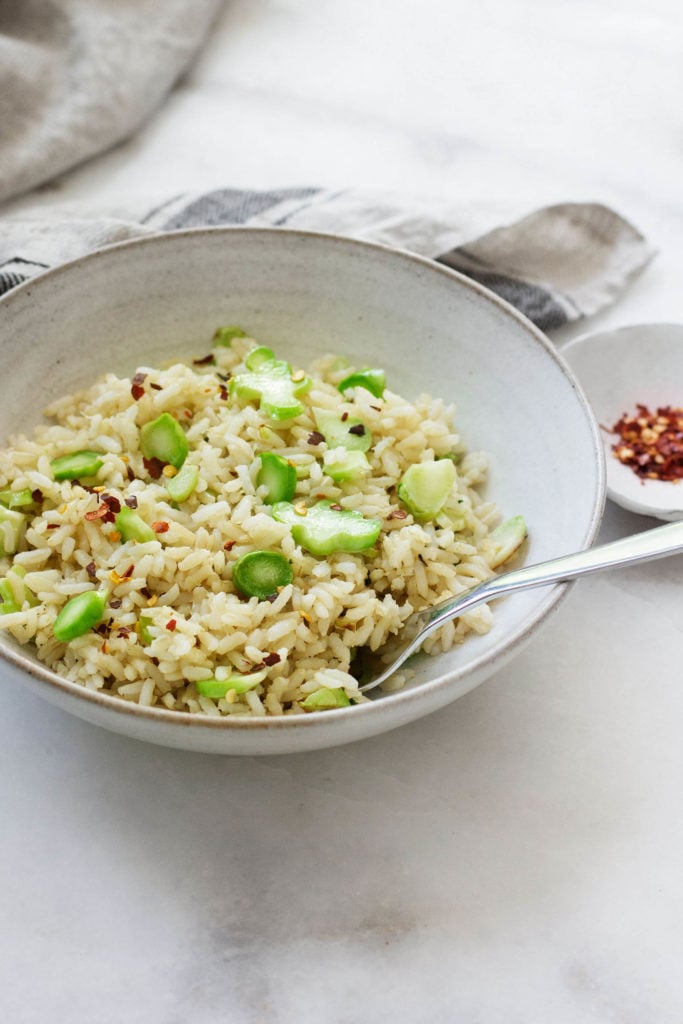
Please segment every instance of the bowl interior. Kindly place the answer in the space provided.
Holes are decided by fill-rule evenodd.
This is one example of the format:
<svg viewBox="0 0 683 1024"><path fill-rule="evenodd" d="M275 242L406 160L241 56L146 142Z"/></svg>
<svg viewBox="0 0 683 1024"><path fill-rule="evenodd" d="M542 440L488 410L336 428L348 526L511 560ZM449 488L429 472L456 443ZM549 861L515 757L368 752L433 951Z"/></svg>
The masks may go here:
<svg viewBox="0 0 683 1024"><path fill-rule="evenodd" d="M0 303L4 357L13 374L3 376L0 410L0 441L33 426L48 401L86 385L108 370L129 375L138 367L206 355L216 325L236 322L292 363L303 364L327 351L344 355L356 364L384 366L391 389L412 397L425 390L457 405L460 430L469 447L490 453L491 469L487 493L506 516L524 513L531 533L524 558L532 563L586 546L596 531L602 507L602 466L597 431L584 398L564 364L536 329L489 293L428 261L366 244L312 234L265 230L215 229L166 235L111 248L40 277ZM413 687L450 680L454 697L468 688L467 674L474 665L490 660L533 626L558 597L558 588L526 592L498 604L494 630L443 656L418 660Z"/></svg>
<svg viewBox="0 0 683 1024"><path fill-rule="evenodd" d="M609 431L624 413L633 414L638 403L652 410L662 406L680 407L683 403L683 325L662 323L635 325L581 337L569 344L562 350L585 390L599 424L604 428L601 432L606 459L607 494L612 500L630 511L667 520L683 519L683 483L678 483L641 478L614 457L612 447L618 436Z"/></svg>

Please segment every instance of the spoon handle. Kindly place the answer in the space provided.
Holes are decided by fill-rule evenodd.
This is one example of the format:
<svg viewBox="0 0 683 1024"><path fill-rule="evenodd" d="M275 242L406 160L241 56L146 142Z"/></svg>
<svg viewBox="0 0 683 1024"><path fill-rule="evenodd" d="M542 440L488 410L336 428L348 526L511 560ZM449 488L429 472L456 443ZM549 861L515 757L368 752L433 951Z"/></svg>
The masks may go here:
<svg viewBox="0 0 683 1024"><path fill-rule="evenodd" d="M445 622L480 603L496 598L510 592L569 580L582 575L607 569L668 556L683 551L683 520L595 547L563 556L541 563L516 569L486 581L465 593L447 600L432 608L422 638Z"/></svg>

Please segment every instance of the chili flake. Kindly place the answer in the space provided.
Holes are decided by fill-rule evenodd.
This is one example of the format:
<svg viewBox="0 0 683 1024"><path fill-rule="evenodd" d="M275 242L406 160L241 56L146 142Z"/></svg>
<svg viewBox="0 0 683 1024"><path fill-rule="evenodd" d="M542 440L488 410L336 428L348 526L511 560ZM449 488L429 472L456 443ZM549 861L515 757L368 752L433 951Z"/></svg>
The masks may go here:
<svg viewBox="0 0 683 1024"><path fill-rule="evenodd" d="M95 510L91 510L85 513L84 518L88 521L93 521L105 517L109 512L108 506L105 504L100 504Z"/></svg>
<svg viewBox="0 0 683 1024"><path fill-rule="evenodd" d="M629 415L624 413L611 429L611 433L618 435L619 440L612 445L613 454L619 461L628 466L643 480L650 479L671 482L677 482L683 479L683 407L660 406L653 412L645 405L637 403L635 414Z"/></svg>
<svg viewBox="0 0 683 1024"><path fill-rule="evenodd" d="M145 391L143 385L146 378L147 374L138 371L132 379L131 388L131 394L134 400L138 400L145 395Z"/></svg>
<svg viewBox="0 0 683 1024"><path fill-rule="evenodd" d="M164 464L162 461L154 457L150 459L143 457L143 464L152 479L159 479L163 473Z"/></svg>
<svg viewBox="0 0 683 1024"><path fill-rule="evenodd" d="M169 529L169 523L164 521L156 521L151 524L151 528L155 533L160 534L167 532Z"/></svg>
<svg viewBox="0 0 683 1024"><path fill-rule="evenodd" d="M171 619L166 623L165 627L167 630L172 632L176 630L177 622L175 619Z"/></svg>

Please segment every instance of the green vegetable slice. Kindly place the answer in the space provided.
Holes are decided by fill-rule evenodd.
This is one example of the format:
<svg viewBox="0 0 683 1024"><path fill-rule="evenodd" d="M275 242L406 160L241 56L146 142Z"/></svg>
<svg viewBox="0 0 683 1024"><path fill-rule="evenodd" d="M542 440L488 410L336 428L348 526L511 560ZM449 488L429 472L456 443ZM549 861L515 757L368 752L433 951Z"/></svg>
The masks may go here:
<svg viewBox="0 0 683 1024"><path fill-rule="evenodd" d="M23 539L27 522L27 516L20 512L0 505L0 555L11 555L18 551Z"/></svg>
<svg viewBox="0 0 683 1024"><path fill-rule="evenodd" d="M426 520L434 518L441 510L450 495L458 475L452 461L445 459L432 462L417 463L409 467L398 486L398 497L407 509L417 518Z"/></svg>
<svg viewBox="0 0 683 1024"><path fill-rule="evenodd" d="M223 680L213 678L197 681L196 685L198 691L201 695L216 699L224 698L230 690L241 694L259 685L267 677L267 671L263 670L256 672L242 675L234 674Z"/></svg>
<svg viewBox="0 0 683 1024"><path fill-rule="evenodd" d="M4 614L9 612L20 611L26 601L30 607L35 607L40 603L33 593L23 581L26 571L23 566L16 565L9 568L6 578L0 579L0 596L3 600L0 604L0 614Z"/></svg>
<svg viewBox="0 0 683 1024"><path fill-rule="evenodd" d="M278 552L268 551L254 551L241 556L235 563L233 567L233 581L237 590L245 596L250 597L254 596L262 600L276 594L278 589L287 585L292 582L293 576L292 567L284 555Z"/></svg>
<svg viewBox="0 0 683 1024"><path fill-rule="evenodd" d="M167 479L165 486L170 498L177 503L185 501L189 498L196 488L199 481L200 474L198 466L185 463L175 476Z"/></svg>
<svg viewBox="0 0 683 1024"><path fill-rule="evenodd" d="M269 348L265 346L258 346L249 352L245 360L245 365L249 371L253 371L257 370L266 364L276 361L275 353ZM291 373L291 369L288 371Z"/></svg>
<svg viewBox="0 0 683 1024"><path fill-rule="evenodd" d="M102 453L88 450L84 450L59 457L51 461L51 466L55 480L60 481L69 479L86 478L94 477L103 465Z"/></svg>
<svg viewBox="0 0 683 1024"><path fill-rule="evenodd" d="M348 696L343 688L331 688L323 687L309 695L301 703L301 707L307 710L317 710L330 709L350 706L351 702Z"/></svg>
<svg viewBox="0 0 683 1024"><path fill-rule="evenodd" d="M138 621L138 633L140 640L144 646L148 646L153 642L154 638L150 631L149 627L153 624L153 620L150 616L140 615Z"/></svg>
<svg viewBox="0 0 683 1024"><path fill-rule="evenodd" d="M386 384L386 378L385 371L381 369L375 369L367 368L352 373L343 379L337 386L339 391L343 393L349 388L360 387L364 388L377 398L382 398Z"/></svg>
<svg viewBox="0 0 683 1024"><path fill-rule="evenodd" d="M213 336L212 342L214 347L230 347L234 338L243 338L247 336L244 331L239 326L229 325L217 328Z"/></svg>
<svg viewBox="0 0 683 1024"><path fill-rule="evenodd" d="M122 541L127 541L134 540L140 543L144 543L158 539L156 534L146 522L135 511L124 505L115 517L115 528L121 535Z"/></svg>
<svg viewBox="0 0 683 1024"><path fill-rule="evenodd" d="M511 558L522 544L527 535L527 526L523 516L517 515L503 523L491 532L484 542L484 548L485 556L491 568L496 568Z"/></svg>
<svg viewBox="0 0 683 1024"><path fill-rule="evenodd" d="M252 350L246 360L246 371L233 377L230 382L230 394L244 401L258 401L260 411L266 416L275 421L285 421L296 417L304 411L303 405L298 401L298 397L310 389L312 382L311 378L302 373L299 379L294 380L290 365L284 361L275 359L271 350L265 347L260 347Z"/></svg>
<svg viewBox="0 0 683 1024"><path fill-rule="evenodd" d="M59 613L53 625L53 632L56 639L62 643L66 643L86 633L103 619L108 596L107 591L87 591L72 598L65 604Z"/></svg>
<svg viewBox="0 0 683 1024"><path fill-rule="evenodd" d="M0 611L0 615L21 611L21 607L17 600L13 589L10 583L5 577L0 580Z"/></svg>
<svg viewBox="0 0 683 1024"><path fill-rule="evenodd" d="M349 417L345 420L338 414L328 410L314 409L313 412L317 427L323 435L329 448L343 447L349 450L368 451L372 443L372 437L370 432L364 424L357 418Z"/></svg>
<svg viewBox="0 0 683 1024"><path fill-rule="evenodd" d="M148 459L155 458L178 469L182 466L189 452L188 442L183 429L170 413L164 412L156 419L143 425L140 431L140 447L143 455Z"/></svg>
<svg viewBox="0 0 683 1024"><path fill-rule="evenodd" d="M344 482L358 479L370 472L370 464L364 452L356 450L345 450L338 455L334 452L325 458L323 464L324 471L334 482Z"/></svg>
<svg viewBox="0 0 683 1024"><path fill-rule="evenodd" d="M275 519L291 526L292 535L295 541L312 554L325 556L337 552L354 552L366 550L374 545L380 533L381 521L364 517L361 513L354 510L341 510L333 507L330 501L325 500L317 503L303 512L297 510L291 503L283 502L275 504L272 511Z"/></svg>
<svg viewBox="0 0 683 1024"><path fill-rule="evenodd" d="M20 508L33 504L33 497L30 489L24 489L16 491L10 489L0 490L0 504L10 509Z"/></svg>
<svg viewBox="0 0 683 1024"><path fill-rule="evenodd" d="M270 452L260 453L261 467L257 474L256 480L257 486L266 486L268 492L264 498L265 504L273 504L280 501L290 501L294 495L297 481L296 469L283 456Z"/></svg>

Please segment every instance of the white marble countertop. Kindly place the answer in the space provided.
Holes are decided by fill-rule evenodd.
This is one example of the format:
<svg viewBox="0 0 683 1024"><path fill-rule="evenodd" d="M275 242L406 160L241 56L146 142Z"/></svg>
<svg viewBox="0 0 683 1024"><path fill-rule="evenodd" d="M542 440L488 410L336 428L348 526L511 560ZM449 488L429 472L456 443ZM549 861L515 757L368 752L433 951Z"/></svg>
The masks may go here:
<svg viewBox="0 0 683 1024"><path fill-rule="evenodd" d="M683 1017L683 827L680 810L683 788L682 557L582 581L532 645L506 669L449 708L397 732L333 751L265 759L213 758L146 746L75 720L31 695L0 687L2 935L0 1017L9 1024L341 1024L364 1021L403 1024L678 1024ZM536 204L558 199L596 199L610 203L635 222L661 250L657 259L617 305L580 330L652 320L683 321L683 246L680 9L675 0L581 3L487 0L478 5L456 0L232 0L205 52L152 121L130 142L11 206L228 185L350 184L467 196L521 196ZM601 537L608 540L653 524L608 506Z"/></svg>

